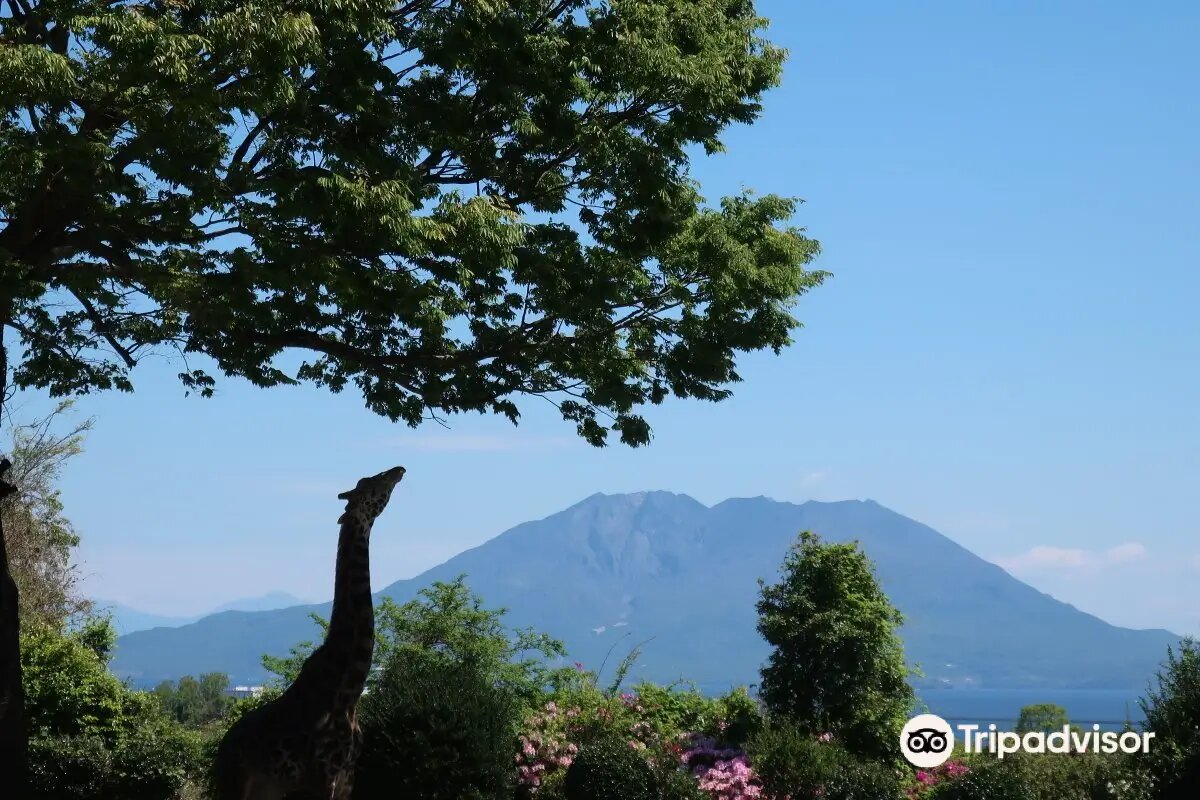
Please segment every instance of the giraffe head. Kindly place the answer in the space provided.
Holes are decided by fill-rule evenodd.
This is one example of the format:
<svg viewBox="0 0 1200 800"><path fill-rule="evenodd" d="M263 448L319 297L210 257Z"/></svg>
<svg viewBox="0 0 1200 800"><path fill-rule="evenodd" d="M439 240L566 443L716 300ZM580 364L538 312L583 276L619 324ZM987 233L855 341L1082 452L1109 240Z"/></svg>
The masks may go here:
<svg viewBox="0 0 1200 800"><path fill-rule="evenodd" d="M406 471L404 467L397 466L373 476L361 479L353 489L340 493L337 498L347 501L346 509L341 521L345 521L350 516L356 517L364 524L371 524L382 513L388 502L394 488L404 476Z"/></svg>

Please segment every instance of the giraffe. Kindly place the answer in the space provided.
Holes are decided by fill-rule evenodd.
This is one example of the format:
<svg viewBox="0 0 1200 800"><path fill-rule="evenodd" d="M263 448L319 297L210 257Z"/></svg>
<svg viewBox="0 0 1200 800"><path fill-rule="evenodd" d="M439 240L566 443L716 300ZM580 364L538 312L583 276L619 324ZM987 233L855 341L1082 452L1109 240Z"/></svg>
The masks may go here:
<svg viewBox="0 0 1200 800"><path fill-rule="evenodd" d="M315 800L348 800L351 793L354 767L361 745L361 733L356 718L356 706L370 671L374 647L374 614L370 590L369 539L374 521L386 507L393 490L406 473L402 466L359 480L355 488L337 496L348 504L341 516L332 611L325 641L306 660L296 680L281 696L245 714L227 731L218 748L213 771L213 786L217 800L281 800L298 796Z"/></svg>

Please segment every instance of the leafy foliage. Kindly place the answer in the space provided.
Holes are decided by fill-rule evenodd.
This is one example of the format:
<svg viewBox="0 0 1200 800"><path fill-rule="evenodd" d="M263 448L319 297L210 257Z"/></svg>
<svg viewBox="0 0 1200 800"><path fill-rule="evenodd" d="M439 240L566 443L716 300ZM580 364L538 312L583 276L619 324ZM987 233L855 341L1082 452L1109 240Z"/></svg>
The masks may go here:
<svg viewBox="0 0 1200 800"><path fill-rule="evenodd" d="M450 582L437 582L421 591L416 599L401 605L385 597L376 606L375 674L359 707L364 731L364 749L356 780L355 797L391 797L401 787L419 797L492 797L503 788L511 791L515 778L514 755L520 721L533 708L542 704L550 690L577 681L577 670L552 665L564 655L562 643L529 629L511 629L504 624L504 609L487 609L461 576ZM293 681L314 645L309 641L293 647L288 658L264 657L264 664L278 676L274 692ZM264 700L238 704L232 716L238 714ZM326 632L329 623L313 614L314 621Z"/></svg>
<svg viewBox="0 0 1200 800"><path fill-rule="evenodd" d="M277 691L291 684L299 675L304 663L316 647L313 641L305 640L291 647L288 656L275 656L265 653L261 658L261 662L266 670L276 676L271 688ZM314 612L310 612L308 616L321 631L323 636L328 634L329 621ZM378 664L378 651L376 651L375 663ZM376 615L378 619L378 609Z"/></svg>
<svg viewBox="0 0 1200 800"><path fill-rule="evenodd" d="M156 686L154 692L164 710L178 722L191 727L199 727L224 718L232 707L234 699L226 694L229 686L229 677L222 673L207 673L198 677L185 676L177 682L165 681Z"/></svg>
<svg viewBox="0 0 1200 800"><path fill-rule="evenodd" d="M644 757L626 741L614 737L600 739L583 747L568 768L565 780L565 792L567 800L657 800L658 788L655 773Z"/></svg>
<svg viewBox="0 0 1200 800"><path fill-rule="evenodd" d="M1025 706L1021 709L1014 731L1020 734L1031 732L1047 732L1061 731L1064 726L1070 726L1069 718L1065 709L1060 705L1045 703Z"/></svg>
<svg viewBox="0 0 1200 800"><path fill-rule="evenodd" d="M1189 638L1183 640L1177 649L1170 650L1165 664L1157 675L1156 686L1152 686L1140 704L1146 721L1145 729L1156 733L1149 753L1144 757L1143 769L1153 783L1156 800L1174 800L1195 796L1195 786L1200 786L1200 644Z"/></svg>
<svg viewBox="0 0 1200 800"><path fill-rule="evenodd" d="M27 625L22 634L22 662L31 732L30 765L32 788L36 798L104 797L113 800L167 800L174 797L189 777L198 771L201 741L164 716L153 696L128 689L107 671L107 660L116 637L106 619L87 619L80 630L68 632L42 625Z"/></svg>
<svg viewBox="0 0 1200 800"><path fill-rule="evenodd" d="M511 796L515 779L513 761L520 710L515 698L505 687L494 684L475 664L464 662L450 664L430 653L406 652L396 655L359 707L364 736L364 749L357 767L354 794L355 800L385 800L396 797L420 797L429 800L479 800Z"/></svg>
<svg viewBox="0 0 1200 800"><path fill-rule="evenodd" d="M950 781L939 784L929 795L930 800L1032 800L1029 789L1019 770L1004 761L992 760L975 766L967 773Z"/></svg>
<svg viewBox="0 0 1200 800"><path fill-rule="evenodd" d="M529 628L510 628L504 623L505 609L485 607L483 600L471 592L463 575L450 582L436 582L420 591L416 599L400 605L385 597L380 601L377 614L376 660L384 671L395 659L417 654L436 654L443 662L469 664L494 683L508 691L528 706L540 703L548 690L574 678L575 669L553 665L565 656L565 649L560 641Z"/></svg>
<svg viewBox="0 0 1200 800"><path fill-rule="evenodd" d="M856 544L824 544L814 533L804 532L785 559L781 583L762 586L758 607L760 632L773 649L762 671L761 697L769 710L777 717L789 719L810 737L830 732L852 753L870 757L896 758L900 731L914 703L902 647L895 631L903 619L877 583L871 562Z"/></svg>
<svg viewBox="0 0 1200 800"><path fill-rule="evenodd" d="M44 625L26 625L22 631L22 663L31 735L39 736L98 736L111 745L132 733L140 718L155 707L153 698L130 691L106 669L107 659L116 637L107 620L88 620L80 631L69 633Z"/></svg>
<svg viewBox="0 0 1200 800"><path fill-rule="evenodd" d="M29 752L31 793L36 798L62 798L66 800L87 800L104 796L108 789L113 768L112 752L98 736L67 736L54 738L36 737L31 740Z"/></svg>
<svg viewBox="0 0 1200 800"><path fill-rule="evenodd" d="M740 747L763 725L761 708L744 687L738 687L718 698L706 697L693 687L686 684L663 686L643 682L634 686L627 698L632 698L639 718L651 726L662 739L669 739L683 733L700 733L719 738L730 745Z"/></svg>
<svg viewBox="0 0 1200 800"><path fill-rule="evenodd" d="M893 800L900 796L900 779L891 765L869 760L852 754L835 742L822 740L805 732L788 720L777 720L766 726L751 740L749 747L752 763L768 797L779 798L801 798L820 797L826 800Z"/></svg>
<svg viewBox="0 0 1200 800"><path fill-rule="evenodd" d="M795 200L744 195L706 207L688 171L694 153L719 151L724 128L756 119L761 95L778 82L784 54L760 36L764 25L749 0L477 0L469 2L366 0L299 1L153 0L113 5L99 0L27 0L0 17L0 320L21 336L14 382L63 394L132 387L129 370L155 348L210 355L222 371L266 386L307 381L339 391L353 384L376 413L412 424L439 413L490 410L517 420L516 395L548 396L588 441L600 445L613 430L629 445L645 443L650 432L637 407L674 395L717 400L737 381L736 354L784 347L797 324L787 307L825 277L805 269L818 245L787 225ZM186 363L180 377L189 390L212 394L212 375ZM299 364L279 357L293 348L308 354Z"/></svg>
<svg viewBox="0 0 1200 800"><path fill-rule="evenodd" d="M417 796L454 798L491 797L504 788L511 792L515 778L513 758L520 721L526 710L539 703L553 686L565 681L574 672L549 666L547 661L563 656L560 642L530 630L506 628L503 609L486 609L481 599L471 594L462 575L451 583L438 582L422 590L417 598L400 606L386 597L378 605L375 658L379 671L361 705L365 742L356 782L356 797L392 797L400 786Z"/></svg>
<svg viewBox="0 0 1200 800"><path fill-rule="evenodd" d="M1023 800L1148 800L1145 781L1139 780L1131 770L1127 755L1077 754L1040 754L1016 753L1001 760L987 756L973 759L969 771L964 771L950 780L939 782L929 792L920 794L922 800L1005 800L1019 798Z"/></svg>
<svg viewBox="0 0 1200 800"><path fill-rule="evenodd" d="M70 400L61 402L44 417L12 427L7 453L13 465L6 479L18 487L18 493L0 501L4 535L12 576L20 593L22 622L57 626L89 610L91 605L79 592L77 568L72 564L71 554L80 541L64 512L57 484L62 471L70 459L82 452L84 437L92 425L91 419L62 425L72 406Z"/></svg>
<svg viewBox="0 0 1200 800"><path fill-rule="evenodd" d="M538 704L548 689L574 678L575 670L551 665L566 654L561 642L528 628L511 629L504 624L505 609L486 609L481 598L471 592L463 575L450 582L436 582L420 591L417 598L401 605L386 597L380 599L375 608L376 626L373 668L381 672L397 659L412 655L435 654L447 664L469 663L496 683L508 689L527 704ZM263 665L277 676L276 687L286 687L294 680L315 644L306 641L293 646L288 657L263 656ZM309 615L325 634L328 630L328 622L315 613Z"/></svg>

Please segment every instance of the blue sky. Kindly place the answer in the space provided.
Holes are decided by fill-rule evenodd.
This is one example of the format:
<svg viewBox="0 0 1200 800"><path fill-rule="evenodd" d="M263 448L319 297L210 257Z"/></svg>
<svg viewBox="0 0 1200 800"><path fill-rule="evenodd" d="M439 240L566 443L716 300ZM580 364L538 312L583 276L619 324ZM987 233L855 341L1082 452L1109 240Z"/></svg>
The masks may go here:
<svg viewBox="0 0 1200 800"><path fill-rule="evenodd" d="M721 404L673 403L649 413L657 435L650 448L590 450L542 404L526 403L524 425L471 416L414 431L372 416L355 396L288 388L265 391L227 380L214 400L184 399L173 363L149 362L135 373L137 394L83 398L77 408L97 421L87 447L65 475L64 501L83 538L82 561L93 594L162 613L197 613L231 598L281 589L311 600L330 597L339 492L361 475L401 462L411 470L372 539L376 584L412 575L523 520L545 516L597 491L675 490L711 503L732 496L766 495L782 500L871 498L928 524L1043 590L1116 623L1200 633L1200 611L1188 600L1200 575L1200 529L1195 502L1200 479L1200 324L1197 320L1200 189L1200 115L1193 82L1200 71L1200 12L1188 3L1003 3L763 3L773 39L791 50L783 87L769 95L761 122L729 132L728 154L698 163L695 171L711 200L747 187L805 198L796 220L824 245L818 265L835 276L796 308L806 325L785 355L747 357L736 398Z"/></svg>

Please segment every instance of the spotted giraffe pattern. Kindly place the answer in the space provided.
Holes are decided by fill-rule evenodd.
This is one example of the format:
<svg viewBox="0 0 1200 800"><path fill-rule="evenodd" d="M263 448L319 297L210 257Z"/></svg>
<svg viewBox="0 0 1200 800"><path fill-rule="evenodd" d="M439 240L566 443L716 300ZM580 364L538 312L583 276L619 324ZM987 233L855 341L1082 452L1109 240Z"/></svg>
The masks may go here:
<svg viewBox="0 0 1200 800"><path fill-rule="evenodd" d="M307 658L296 680L281 696L245 714L231 728L219 745L213 772L216 800L349 800L353 784L353 769L362 745L362 735L356 719L356 706L369 674L374 646L374 612L370 593L369 538L375 520L385 508L393 490L406 473L403 467L397 467L359 481L355 488L338 496L347 502L340 524L333 608L325 642Z"/></svg>

